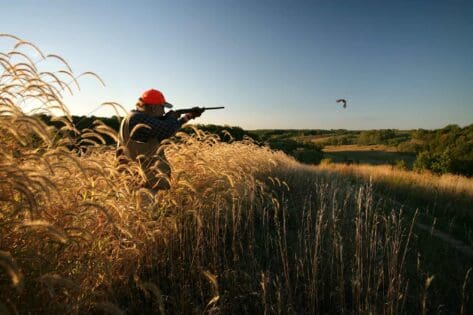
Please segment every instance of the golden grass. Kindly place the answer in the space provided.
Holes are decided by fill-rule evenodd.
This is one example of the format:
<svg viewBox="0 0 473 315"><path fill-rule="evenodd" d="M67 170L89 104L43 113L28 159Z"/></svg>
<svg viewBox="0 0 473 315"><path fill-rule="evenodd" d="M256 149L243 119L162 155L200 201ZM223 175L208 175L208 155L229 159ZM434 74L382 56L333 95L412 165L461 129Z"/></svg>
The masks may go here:
<svg viewBox="0 0 473 315"><path fill-rule="evenodd" d="M418 186L431 191L441 191L453 196L464 195L473 197L473 179L467 177L449 174L439 175L427 172L421 173L398 169L394 167L386 165L377 165L379 166L364 164L356 165L336 164L328 163L315 167L315 169L326 171L331 171L346 175L352 175L376 181L388 181L392 183L398 183L404 185Z"/></svg>
<svg viewBox="0 0 473 315"><path fill-rule="evenodd" d="M9 54L1 54L0 60L3 70L0 80L0 268L0 310L12 313L78 314L91 313L301 313L397 314L403 312L407 298L406 257L412 235L412 225L397 209L385 209L383 201L375 199L370 184L353 185L340 177L324 177L319 169L300 164L282 153L258 146L250 140L223 144L217 136L197 130L191 135L181 132L172 139L164 141L160 150L165 150L173 167L172 188L154 195L138 185L142 170L134 163L118 167L113 148L100 144L102 135L116 136L116 132L100 123L81 134L74 126L60 94L78 80L66 82L59 75L66 72L68 79L76 78L64 60L67 70L48 71L49 75L39 72L27 58L15 64ZM62 111L55 119L62 122L62 127L55 129L23 111L24 99L31 99L42 111L50 113ZM32 46L19 39L15 49Z"/></svg>

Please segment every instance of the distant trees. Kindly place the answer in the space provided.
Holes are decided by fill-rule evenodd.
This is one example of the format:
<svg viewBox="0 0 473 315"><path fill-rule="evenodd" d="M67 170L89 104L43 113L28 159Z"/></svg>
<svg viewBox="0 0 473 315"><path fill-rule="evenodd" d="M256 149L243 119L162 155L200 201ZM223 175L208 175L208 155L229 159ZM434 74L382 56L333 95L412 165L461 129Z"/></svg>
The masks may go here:
<svg viewBox="0 0 473 315"><path fill-rule="evenodd" d="M357 140L357 144L364 145L370 145L381 144L393 146L396 146L410 139L409 133L399 131L394 129L382 129L380 130L374 130L362 131L359 135Z"/></svg>
<svg viewBox="0 0 473 315"><path fill-rule="evenodd" d="M339 135L335 135L327 138L320 142L320 144L324 146L331 145L349 145L353 144L357 142L357 136L350 133L351 134Z"/></svg>
<svg viewBox="0 0 473 315"><path fill-rule="evenodd" d="M412 139L410 139L410 140L402 142L397 145L397 150L400 152L413 152L418 153L422 151L422 145L418 142Z"/></svg>
<svg viewBox="0 0 473 315"><path fill-rule="evenodd" d="M473 125L462 128L457 125L449 125L441 129L433 130L418 129L410 131L409 133L397 131L391 129L362 131L359 136L357 143L361 145L385 144L397 147L400 152L417 152L417 157L413 167L418 171L428 170L438 174L451 173L469 176L473 176Z"/></svg>
<svg viewBox="0 0 473 315"><path fill-rule="evenodd" d="M376 130L362 131L359 136L358 139L358 144L364 145L368 145L381 144L386 139L394 136L394 131L389 129L387 130Z"/></svg>
<svg viewBox="0 0 473 315"><path fill-rule="evenodd" d="M296 129L298 130L292 129L262 129L258 130L250 131L250 133L254 135L259 139L263 141L280 137L281 138L288 138L306 136L317 136L337 134L343 134L349 132L346 130L332 130L310 129Z"/></svg>
<svg viewBox="0 0 473 315"><path fill-rule="evenodd" d="M418 130L413 135L418 140L422 141L422 150L418 155L413 168L420 171L427 170L441 174L448 172L468 176L473 176L473 124L461 129L458 125L449 125L444 128L432 131Z"/></svg>
<svg viewBox="0 0 473 315"><path fill-rule="evenodd" d="M400 152L417 152L417 157L413 168L418 171L428 170L440 174L448 172L468 176L473 176L473 124L463 128L456 125L449 125L441 129L431 130L420 129L409 131L401 131L393 129L358 131L350 131L342 129L336 130L321 130L317 129L311 130L306 129L296 130L291 129L287 130L280 129L247 131L239 127L212 125L196 125L199 129L219 135L222 141L242 141L246 135L261 144L267 144L271 149L280 150L304 163L319 164L323 157L323 145L341 145L352 144L367 145L382 144L397 147ZM119 129L120 118L115 116L109 118L103 117L73 116L73 123L79 131L88 128L93 128L95 120L99 120L115 130ZM324 139L322 145L307 141L301 140L305 136L312 136ZM39 116L46 124L62 127L60 122L51 121L51 117L44 115ZM113 144L113 139L104 135L107 144ZM187 132L192 133L192 129L188 127Z"/></svg>

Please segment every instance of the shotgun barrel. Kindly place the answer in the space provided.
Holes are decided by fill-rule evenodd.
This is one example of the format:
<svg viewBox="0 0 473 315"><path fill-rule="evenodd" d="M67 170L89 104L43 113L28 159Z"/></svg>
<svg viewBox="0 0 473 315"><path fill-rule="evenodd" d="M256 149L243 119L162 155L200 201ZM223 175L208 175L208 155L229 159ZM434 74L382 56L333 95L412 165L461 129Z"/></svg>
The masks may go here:
<svg viewBox="0 0 473 315"><path fill-rule="evenodd" d="M182 109L175 110L176 113L181 114L189 113L198 111L202 113L203 112L207 110L211 110L224 109L225 107L221 106L223 107L196 107L192 108Z"/></svg>

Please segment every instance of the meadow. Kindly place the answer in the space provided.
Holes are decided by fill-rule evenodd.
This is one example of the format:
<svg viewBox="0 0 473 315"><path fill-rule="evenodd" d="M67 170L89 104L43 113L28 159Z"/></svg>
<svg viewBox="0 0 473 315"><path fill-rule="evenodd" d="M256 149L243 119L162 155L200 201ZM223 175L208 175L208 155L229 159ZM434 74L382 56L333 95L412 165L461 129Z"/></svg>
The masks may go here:
<svg viewBox="0 0 473 315"><path fill-rule="evenodd" d="M137 164L117 165L113 146L106 145L105 136L116 140L116 131L98 121L90 128L78 131L63 100L63 93L72 93L78 77L60 56L44 54L33 44L9 37L15 42L13 50L0 54L3 71L0 77L0 276L0 314L260 314L468 314L473 310L471 270L473 258L450 243L435 236L436 221L451 227L449 233L471 246L471 225L462 228L447 218L454 215L463 223L471 223L472 180L460 176L444 178L434 174L418 176L405 171L364 169L360 166L306 165L283 153L255 143L250 139L222 141L217 135L197 129L190 133L180 132L162 145L173 167L172 189L154 195L140 186L141 172ZM43 63L51 59L62 64L61 69L43 70L27 56L32 50L44 56ZM54 117L59 127L48 125L31 113L45 113ZM428 224L429 230L420 229L418 223Z"/></svg>
<svg viewBox="0 0 473 315"><path fill-rule="evenodd" d="M326 146L323 148L324 158L329 160L334 163L353 164L390 165L395 165L398 163L402 163L407 169L412 169L416 157L415 153L400 152L396 149L398 148L381 145L368 145L364 146L360 145L337 145L333 146Z"/></svg>

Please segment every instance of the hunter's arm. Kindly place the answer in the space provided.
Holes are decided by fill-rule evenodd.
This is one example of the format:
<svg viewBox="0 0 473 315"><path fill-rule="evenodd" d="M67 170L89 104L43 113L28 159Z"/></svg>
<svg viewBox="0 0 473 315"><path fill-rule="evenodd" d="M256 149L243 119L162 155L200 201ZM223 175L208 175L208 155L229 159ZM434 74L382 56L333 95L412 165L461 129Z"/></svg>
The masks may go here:
<svg viewBox="0 0 473 315"><path fill-rule="evenodd" d="M156 138L161 141L174 135L184 123L186 123L190 118L185 115L178 119L171 117L158 118L139 113L133 116L130 122L130 131L132 131L134 127L140 124L144 124L150 128L142 127L133 132L132 139L136 141L146 142L152 138Z"/></svg>

